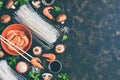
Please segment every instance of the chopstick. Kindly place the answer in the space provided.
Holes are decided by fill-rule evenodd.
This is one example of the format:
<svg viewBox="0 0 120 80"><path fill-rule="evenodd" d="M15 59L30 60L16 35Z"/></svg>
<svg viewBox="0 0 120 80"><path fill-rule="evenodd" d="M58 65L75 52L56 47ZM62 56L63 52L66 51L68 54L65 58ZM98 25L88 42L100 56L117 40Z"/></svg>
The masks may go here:
<svg viewBox="0 0 120 80"><path fill-rule="evenodd" d="M12 48L15 52L17 52L19 55L21 55L24 59L26 59L28 62L32 62L26 57L21 53L18 50L19 50L31 58L34 58L32 56L17 46L12 43L1 35L0 35L0 40L2 40L7 45ZM17 50L15 48L19 49ZM15 46L13 47L13 46ZM16 47L14 48L14 47Z"/></svg>

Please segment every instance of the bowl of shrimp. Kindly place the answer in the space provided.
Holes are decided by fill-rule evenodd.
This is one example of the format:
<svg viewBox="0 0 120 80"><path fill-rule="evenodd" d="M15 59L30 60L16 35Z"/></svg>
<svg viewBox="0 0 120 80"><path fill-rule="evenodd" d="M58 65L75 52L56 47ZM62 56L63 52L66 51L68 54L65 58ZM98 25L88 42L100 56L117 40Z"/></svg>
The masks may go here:
<svg viewBox="0 0 120 80"><path fill-rule="evenodd" d="M18 48L20 48L21 49L25 51L26 52L29 50L32 44L32 34L29 29L25 26L21 24L12 24L10 25L4 29L1 35L9 41L8 44L11 43L18 47L17 48L10 44L10 45L5 44L2 40L1 43L1 45L5 51L9 54L14 56L18 56L19 54L13 49L15 49L23 54L19 49Z"/></svg>

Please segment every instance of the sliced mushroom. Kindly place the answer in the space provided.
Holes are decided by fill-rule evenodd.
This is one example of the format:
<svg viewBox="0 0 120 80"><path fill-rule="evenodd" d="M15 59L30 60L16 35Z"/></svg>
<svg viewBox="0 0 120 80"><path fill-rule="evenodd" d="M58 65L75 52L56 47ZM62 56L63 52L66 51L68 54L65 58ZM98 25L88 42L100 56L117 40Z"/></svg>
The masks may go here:
<svg viewBox="0 0 120 80"><path fill-rule="evenodd" d="M65 46L62 44L58 44L57 46L56 44L55 51L59 54L60 54L64 52L65 50Z"/></svg>
<svg viewBox="0 0 120 80"><path fill-rule="evenodd" d="M7 4L6 5L6 9L15 9L14 2L14 0L8 0Z"/></svg>
<svg viewBox="0 0 120 80"><path fill-rule="evenodd" d="M62 24L64 24L65 20L66 22L67 16L64 14L59 14L56 19L56 21Z"/></svg>
<svg viewBox="0 0 120 80"><path fill-rule="evenodd" d="M43 73L42 76L44 80L51 80L53 76L52 74L48 73Z"/></svg>
<svg viewBox="0 0 120 80"><path fill-rule="evenodd" d="M40 7L40 5L41 1L39 0L35 1L32 1L32 4L35 9L41 8Z"/></svg>
<svg viewBox="0 0 120 80"><path fill-rule="evenodd" d="M4 24L10 22L11 18L11 16L7 14L3 14L0 18L0 22Z"/></svg>
<svg viewBox="0 0 120 80"><path fill-rule="evenodd" d="M40 56L42 53L42 48L39 46L37 46L33 48L33 54L37 56Z"/></svg>

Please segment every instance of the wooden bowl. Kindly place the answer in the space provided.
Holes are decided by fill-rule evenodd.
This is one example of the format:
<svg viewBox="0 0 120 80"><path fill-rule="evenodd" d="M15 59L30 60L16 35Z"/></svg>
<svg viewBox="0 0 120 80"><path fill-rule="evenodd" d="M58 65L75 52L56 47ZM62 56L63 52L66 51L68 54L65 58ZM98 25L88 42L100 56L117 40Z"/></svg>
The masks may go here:
<svg viewBox="0 0 120 80"><path fill-rule="evenodd" d="M26 32L27 37L29 38L29 45L23 49L25 50L23 51L27 52L30 48L32 44L32 35L29 29L24 26L25 25L19 24L13 24L11 25L10 25L6 28L4 29L1 35L6 38L7 37L7 33L11 30L20 30ZM18 56L19 54L13 50L10 50L6 44L2 41L1 40L1 45L5 51L9 54L14 56ZM22 54L23 54L23 53L22 52Z"/></svg>

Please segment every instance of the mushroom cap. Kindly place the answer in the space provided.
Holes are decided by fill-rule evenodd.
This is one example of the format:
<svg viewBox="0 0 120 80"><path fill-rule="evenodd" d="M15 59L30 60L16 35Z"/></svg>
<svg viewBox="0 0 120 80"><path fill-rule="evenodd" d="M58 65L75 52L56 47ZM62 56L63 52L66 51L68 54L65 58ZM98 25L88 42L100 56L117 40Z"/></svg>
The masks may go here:
<svg viewBox="0 0 120 80"><path fill-rule="evenodd" d="M40 56L42 53L42 48L39 46L37 46L33 48L33 54L37 56Z"/></svg>
<svg viewBox="0 0 120 80"><path fill-rule="evenodd" d="M7 14L3 14L0 18L1 23L7 23L11 20L11 16Z"/></svg>
<svg viewBox="0 0 120 80"><path fill-rule="evenodd" d="M65 46L62 44L58 44L57 46L56 44L55 51L59 54L60 54L64 52L65 50Z"/></svg>
<svg viewBox="0 0 120 80"><path fill-rule="evenodd" d="M0 51L0 58L4 57L4 52L2 51Z"/></svg>
<svg viewBox="0 0 120 80"><path fill-rule="evenodd" d="M9 9L13 6L14 2L13 0L8 0L8 3L6 5L6 9Z"/></svg>
<svg viewBox="0 0 120 80"><path fill-rule="evenodd" d="M67 18L68 17L64 14L59 14L56 19L56 21L61 23L65 21Z"/></svg>
<svg viewBox="0 0 120 80"><path fill-rule="evenodd" d="M40 7L40 5L41 1L39 0L37 1L32 1L32 4L35 9L41 8Z"/></svg>
<svg viewBox="0 0 120 80"><path fill-rule="evenodd" d="M44 80L51 80L53 76L52 74L48 73L43 73L42 76Z"/></svg>

